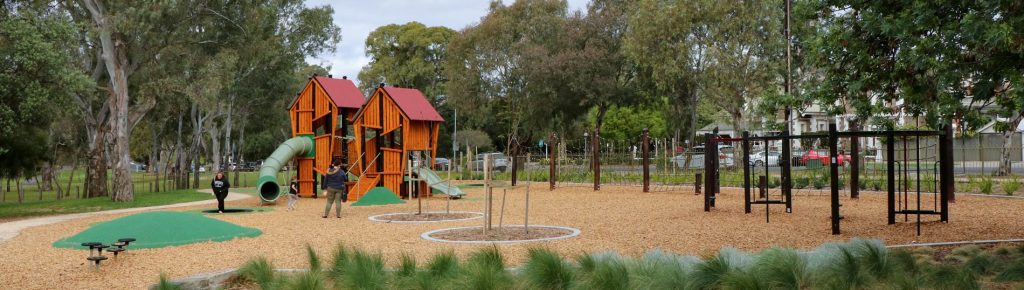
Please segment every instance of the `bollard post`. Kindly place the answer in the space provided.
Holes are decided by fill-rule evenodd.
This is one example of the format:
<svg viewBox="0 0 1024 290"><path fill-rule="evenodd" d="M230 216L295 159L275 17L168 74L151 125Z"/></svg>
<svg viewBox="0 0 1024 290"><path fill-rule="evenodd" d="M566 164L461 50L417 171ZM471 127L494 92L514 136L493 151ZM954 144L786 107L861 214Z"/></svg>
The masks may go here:
<svg viewBox="0 0 1024 290"><path fill-rule="evenodd" d="M641 151L643 172L643 192L650 192L650 162L649 139L649 129L644 127L642 135L642 147ZM698 190L699 193L699 187Z"/></svg>
<svg viewBox="0 0 1024 290"><path fill-rule="evenodd" d="M594 181L594 191L600 191L600 179L601 175L600 166L600 155L601 149L600 144L599 129L595 128L593 132L592 139L592 144L593 158L592 165L593 163Z"/></svg>
<svg viewBox="0 0 1024 290"><path fill-rule="evenodd" d="M556 186L557 176L556 168L557 156L557 141L555 133L551 133L548 140L549 152L549 190L554 190Z"/></svg>

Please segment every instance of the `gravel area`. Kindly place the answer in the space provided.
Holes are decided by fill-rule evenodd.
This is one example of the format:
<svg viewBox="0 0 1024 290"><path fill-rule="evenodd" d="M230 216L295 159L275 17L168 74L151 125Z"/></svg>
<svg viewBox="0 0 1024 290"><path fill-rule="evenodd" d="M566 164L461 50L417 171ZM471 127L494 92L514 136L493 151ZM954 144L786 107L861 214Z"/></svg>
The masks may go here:
<svg viewBox="0 0 1024 290"><path fill-rule="evenodd" d="M642 193L640 188L604 185L599 193L585 187L569 187L548 191L546 183L532 183L529 223L579 228L583 234L572 239L496 246L507 254L509 265L520 265L530 247L547 247L572 256L585 252L614 251L629 255L638 255L654 249L697 255L711 254L724 246L755 250L776 246L812 248L824 242L860 237L877 238L891 244L966 240L1024 238L1020 214L1024 209L1024 200L961 196L952 205L949 225L937 222L937 217L925 217L921 236L915 236L915 223L885 224L885 196L868 192L857 200L843 199L842 236L830 235L828 197L823 195L799 195L794 198L794 214L785 214L782 206L771 206L771 224L765 224L764 207L757 207L753 214L743 214L741 190L724 188L718 200L718 208L709 213L702 212L703 199L690 191ZM442 228L482 225L483 219L437 223L404 224L375 222L368 219L372 215L416 211L416 203L368 207L344 207L341 218L322 219L324 199L301 199L295 211L284 211L285 203L273 205L276 210L237 215L210 215L215 218L264 231L259 237L155 249L128 250L127 254L104 262L97 273L86 265L87 250L58 249L51 246L54 241L76 234L94 223L128 215L124 213L93 216L30 228L0 246L5 259L0 259L0 286L11 289L140 289L156 282L161 272L175 278L238 267L251 257L265 256L278 268L306 268L305 245L310 244L326 259L338 243L382 253L390 265L396 265L401 253L410 253L423 260L440 251L452 249L462 257L477 249L491 246L438 243L421 239L421 233ZM508 190L504 224L523 224L524 188ZM470 198L452 201L450 210L483 212L482 188L464 188ZM444 211L444 197L424 200L424 211ZM256 207L256 199L227 202L232 207ZM501 205L500 194L495 194L495 226ZM200 207L184 207L171 210L195 210Z"/></svg>
<svg viewBox="0 0 1024 290"><path fill-rule="evenodd" d="M536 227L530 228L528 232L525 227L519 226L512 227L508 226L500 228L496 226L485 234L481 227L471 228L461 228L442 231L430 235L430 237L446 240L459 241L506 241L529 240L560 237L569 235L573 232L567 229L543 227Z"/></svg>
<svg viewBox="0 0 1024 290"><path fill-rule="evenodd" d="M465 219L482 216L478 213L448 212L450 213L439 212L437 213L424 213L420 214L414 213L403 213L389 214L377 216L377 220L389 221L412 222L448 221Z"/></svg>

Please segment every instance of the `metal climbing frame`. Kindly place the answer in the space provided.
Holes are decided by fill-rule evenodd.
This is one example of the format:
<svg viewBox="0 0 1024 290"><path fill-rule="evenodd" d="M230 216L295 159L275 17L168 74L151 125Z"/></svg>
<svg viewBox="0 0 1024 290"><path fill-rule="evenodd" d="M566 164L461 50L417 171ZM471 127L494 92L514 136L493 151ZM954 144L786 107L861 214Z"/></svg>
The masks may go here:
<svg viewBox="0 0 1024 290"><path fill-rule="evenodd" d="M840 234L840 191L845 186L841 186L840 162L849 163L849 194L851 198L859 198L861 163L858 137L884 138L886 149L885 166L887 190L887 224L895 224L897 214L904 214L905 220L912 215L917 216L917 234L920 235L921 215L937 215L942 222L948 222L949 203L955 200L954 192L952 130L951 126L944 126L942 130L920 130L852 131L838 132L834 123L830 125L827 134L788 135L784 133L770 136L751 136L745 131L742 138L718 138L715 133L705 134L705 148L718 148L720 142L741 142L745 212L750 214L752 204L784 204L788 212L792 212L792 154L789 141L796 139L814 139L827 138L828 157L826 162L828 167L832 233L836 235ZM782 141L782 151L779 157L781 184L781 198L772 200L768 194L752 198L751 142L760 142L766 144L763 152L767 152L768 143L772 141ZM715 200L720 190L720 160L717 149L704 151L705 212L715 207ZM937 183L932 189L938 193L922 193L922 168L928 167L929 161L935 165L932 169L938 179L930 182ZM938 150L933 159L921 158L921 151L927 150L920 143L922 137L938 138ZM841 156L839 139L849 139L851 157ZM766 167L764 176L759 176L758 189L763 192L768 186L769 172ZM933 209L922 209L922 197L929 195L935 196ZM902 142L902 162L896 155L896 142ZM911 196L916 202L916 208L911 208ZM909 141L913 141L914 148L908 148ZM765 167L770 162L766 154ZM916 156L910 158L911 149ZM842 162L847 158L853 162ZM921 160L928 161L922 166Z"/></svg>
<svg viewBox="0 0 1024 290"><path fill-rule="evenodd" d="M949 203L955 200L953 168L953 134L951 126L944 126L942 130L930 131L861 131L837 132L834 124L829 127L830 158L834 161L837 157L838 139L843 138L874 137L884 137L886 149L887 213L887 224L896 224L896 214L917 215L917 234L921 235L921 215L938 215L941 222L948 222ZM923 168L928 166L921 164L921 137L938 137L937 165L933 170L938 172L938 198L934 209L922 210L922 189L920 176ZM840 235L839 189L836 185L831 189L832 211L831 221L833 234ZM859 163L854 161L855 168L851 172L851 198L858 198ZM834 186L838 175L838 165L832 161L831 168ZM909 139L913 139L915 147L913 151L916 156L912 159L908 156L910 151L907 147ZM902 163L896 153L898 140L903 146ZM916 195L916 208L911 210L909 202L911 194ZM850 142L853 154L859 151L858 142ZM911 179L910 161L913 161L914 174L918 177ZM911 181L916 181L916 186L911 190Z"/></svg>

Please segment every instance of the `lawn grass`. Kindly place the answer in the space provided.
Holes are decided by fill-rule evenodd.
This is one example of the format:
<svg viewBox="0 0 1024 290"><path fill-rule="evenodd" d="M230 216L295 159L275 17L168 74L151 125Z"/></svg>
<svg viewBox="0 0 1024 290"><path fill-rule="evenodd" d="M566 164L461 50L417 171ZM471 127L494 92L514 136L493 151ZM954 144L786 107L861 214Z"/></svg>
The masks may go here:
<svg viewBox="0 0 1024 290"><path fill-rule="evenodd" d="M103 197L79 199L28 201L22 204L12 203L6 203L0 204L0 220L24 217L89 212L116 209L142 207L155 206L202 200L213 198L210 194L198 192L194 190L179 190L155 193L137 193L133 202L112 202L109 197Z"/></svg>
<svg viewBox="0 0 1024 290"><path fill-rule="evenodd" d="M156 174L141 172L132 172L132 181L135 194L154 192L159 179L161 192L174 188L173 180L166 180L162 173L158 178ZM56 180L65 191L65 196L61 199L75 199L84 194L83 182L85 178L85 172L81 168L76 170L70 185L71 188L67 188L68 182L72 176L69 170L64 170L57 173ZM41 192L33 180L22 181L22 190L25 194L24 201L36 201L57 200L56 183L51 190ZM10 181L10 191L6 190L7 180L0 178L0 205L13 203L18 204L18 196L15 181ZM253 187L258 177L259 172L239 172L239 184L232 184L232 188L247 187ZM199 175L198 189L209 189L211 180L214 173L204 172ZM289 172L278 172L278 182L283 185L287 182ZM229 172L229 181L234 182L234 172ZM108 180L113 178L112 172L108 172ZM191 184L193 176L189 174L189 181Z"/></svg>

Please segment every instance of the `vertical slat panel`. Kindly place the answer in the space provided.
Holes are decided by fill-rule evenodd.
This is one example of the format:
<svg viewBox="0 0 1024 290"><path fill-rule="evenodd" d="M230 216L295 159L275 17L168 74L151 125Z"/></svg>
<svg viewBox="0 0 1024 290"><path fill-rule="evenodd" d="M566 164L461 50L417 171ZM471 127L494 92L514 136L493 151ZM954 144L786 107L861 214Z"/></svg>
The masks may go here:
<svg viewBox="0 0 1024 290"><path fill-rule="evenodd" d="M300 190L299 195L305 197L311 197L315 190L313 184L314 180L313 173L313 167L314 159L310 158L298 158L298 166L297 170L298 174L297 180L299 184Z"/></svg>
<svg viewBox="0 0 1024 290"><path fill-rule="evenodd" d="M315 149L317 153L315 159L315 168L318 172L322 173L326 172L330 164L331 159L331 155L325 152L330 152L330 147L331 135L324 135L315 137Z"/></svg>
<svg viewBox="0 0 1024 290"><path fill-rule="evenodd" d="M312 133L313 107L312 109L311 87L307 86L300 95L298 102L298 119L299 125L298 134L308 134Z"/></svg>

